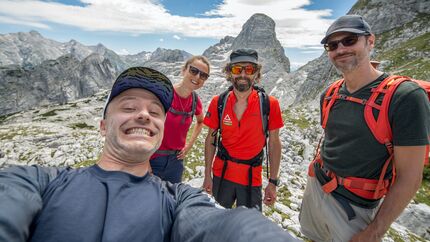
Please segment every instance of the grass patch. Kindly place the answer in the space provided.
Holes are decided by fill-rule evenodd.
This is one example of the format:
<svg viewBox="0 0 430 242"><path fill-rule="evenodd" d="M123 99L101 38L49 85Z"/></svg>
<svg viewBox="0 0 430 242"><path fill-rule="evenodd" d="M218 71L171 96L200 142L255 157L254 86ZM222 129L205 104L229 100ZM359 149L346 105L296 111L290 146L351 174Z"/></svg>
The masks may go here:
<svg viewBox="0 0 430 242"><path fill-rule="evenodd" d="M387 235L396 242L404 242L404 241L398 232L391 228L387 231Z"/></svg>
<svg viewBox="0 0 430 242"><path fill-rule="evenodd" d="M43 117L45 117L56 116L57 114L55 110L50 110L52 111L49 111L40 115Z"/></svg>
<svg viewBox="0 0 430 242"><path fill-rule="evenodd" d="M297 127L298 127L301 129L305 129L310 127L311 125L311 121L307 120L303 115L295 116L294 115L294 118L292 113L289 109L282 112L282 117L285 122L287 122L291 123Z"/></svg>
<svg viewBox="0 0 430 242"><path fill-rule="evenodd" d="M99 159L99 158L95 159L91 159L83 161L76 163L73 165L71 166L74 168L88 167L93 165L96 164Z"/></svg>
<svg viewBox="0 0 430 242"><path fill-rule="evenodd" d="M353 5L352 9L356 10L361 9L362 9L369 6L369 4L370 0L359 0Z"/></svg>
<svg viewBox="0 0 430 242"><path fill-rule="evenodd" d="M292 194L291 193L288 189L287 186L280 186L277 192L278 197L278 201L282 204L283 204L291 208L291 203L290 198Z"/></svg>
<svg viewBox="0 0 430 242"><path fill-rule="evenodd" d="M201 166L205 166L204 155L204 145L205 139L199 138L197 138L197 139L193 146L187 155L184 160L184 166L190 169L190 170L186 169L184 170L183 179L185 181L187 181L194 177L195 173L197 172L196 167ZM190 127L189 131L187 135L187 143L190 140L195 123L193 123ZM201 134L200 132L199 136L203 136L205 137L207 133L207 129L203 128Z"/></svg>
<svg viewBox="0 0 430 242"><path fill-rule="evenodd" d="M424 169L423 178L421 185L421 186L415 196L414 199L416 202L421 203L428 204L426 205L430 206L430 166L426 166Z"/></svg>
<svg viewBox="0 0 430 242"><path fill-rule="evenodd" d="M57 115L58 110L59 111L63 111L68 110L70 109L63 108L61 109L54 109L40 115L43 117L49 117Z"/></svg>
<svg viewBox="0 0 430 242"><path fill-rule="evenodd" d="M1 124L8 118L14 115L14 113L10 114L8 114L0 116L0 124Z"/></svg>
<svg viewBox="0 0 430 242"><path fill-rule="evenodd" d="M425 33L412 39L409 39L394 46L386 46L387 41L399 38L397 36L403 36L407 31L425 28L430 20L429 15L418 14L414 21L407 23L402 26L383 33L379 35L377 35L376 48L378 50L376 59L381 60L386 60L390 61L384 66L384 71L390 72L394 74L405 75L410 76L416 79L422 79L426 80L430 79L430 61L429 57L430 49L430 33Z"/></svg>
<svg viewBox="0 0 430 242"><path fill-rule="evenodd" d="M88 129L93 130L97 128L91 125L87 125L86 123L82 122L78 123L73 123L69 125L68 126L73 129Z"/></svg>
<svg viewBox="0 0 430 242"><path fill-rule="evenodd" d="M395 242L403 242L405 241L402 237L398 232L391 228L387 231L388 238L389 237ZM406 241L427 241L422 238L418 236L408 232L408 240Z"/></svg>

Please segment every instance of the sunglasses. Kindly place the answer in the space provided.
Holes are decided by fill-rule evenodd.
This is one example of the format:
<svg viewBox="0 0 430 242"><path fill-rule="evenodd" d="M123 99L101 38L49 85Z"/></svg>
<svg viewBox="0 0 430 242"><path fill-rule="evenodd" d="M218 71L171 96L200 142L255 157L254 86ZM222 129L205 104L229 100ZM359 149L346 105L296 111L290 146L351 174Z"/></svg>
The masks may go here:
<svg viewBox="0 0 430 242"><path fill-rule="evenodd" d="M189 68L189 73L193 75L194 76L198 76L196 75L200 74L200 78L203 80L207 80L209 76L209 74L202 71L197 68L190 65Z"/></svg>
<svg viewBox="0 0 430 242"><path fill-rule="evenodd" d="M253 75L257 70L257 66L250 64L249 64L245 66L237 65L232 65L230 68L231 75L232 74L237 75L241 74L244 69L246 75Z"/></svg>
<svg viewBox="0 0 430 242"><path fill-rule="evenodd" d="M339 43L342 43L343 46L346 47L352 46L357 43L359 36L363 36L361 35L355 34L357 35L350 35L343 38L339 40L334 41L330 41L324 44L324 47L326 51L333 51L337 49L339 45Z"/></svg>

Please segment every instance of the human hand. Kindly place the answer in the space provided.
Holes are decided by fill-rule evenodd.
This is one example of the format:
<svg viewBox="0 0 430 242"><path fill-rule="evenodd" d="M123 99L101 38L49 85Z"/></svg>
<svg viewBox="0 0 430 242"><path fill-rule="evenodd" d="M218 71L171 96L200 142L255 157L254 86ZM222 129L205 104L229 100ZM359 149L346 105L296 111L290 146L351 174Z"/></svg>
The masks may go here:
<svg viewBox="0 0 430 242"><path fill-rule="evenodd" d="M177 158L181 160L183 160L188 153L191 148L191 145L190 147L187 143L182 150L178 153Z"/></svg>
<svg viewBox="0 0 430 242"><path fill-rule="evenodd" d="M265 189L265 193L263 202L268 206L270 206L274 204L276 200L277 196L276 186L274 184L270 183L269 182Z"/></svg>
<svg viewBox="0 0 430 242"><path fill-rule="evenodd" d="M204 181L202 186L203 188L207 193L212 195L212 191L213 183L212 178L209 176L205 176Z"/></svg>

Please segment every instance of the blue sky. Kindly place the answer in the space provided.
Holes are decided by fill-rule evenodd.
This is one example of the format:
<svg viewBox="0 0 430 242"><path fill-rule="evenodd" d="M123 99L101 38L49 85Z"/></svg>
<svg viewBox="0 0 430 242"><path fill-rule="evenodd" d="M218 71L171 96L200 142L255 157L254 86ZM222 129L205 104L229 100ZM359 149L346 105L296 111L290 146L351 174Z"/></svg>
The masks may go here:
<svg viewBox="0 0 430 242"><path fill-rule="evenodd" d="M246 20L255 13L264 13L272 18L276 23L276 33L294 69L319 56L323 53L323 49L319 43L330 23L336 18L347 13L351 7L355 4L356 0L206 0L46 0L42 1L30 0L0 0L0 34L20 32L37 31L47 38L62 42L74 39L86 45L95 45L100 43L120 54L133 54L143 51L153 51L158 47L173 49L181 49L194 54L202 54L205 49L217 43L226 35L237 36Z"/></svg>

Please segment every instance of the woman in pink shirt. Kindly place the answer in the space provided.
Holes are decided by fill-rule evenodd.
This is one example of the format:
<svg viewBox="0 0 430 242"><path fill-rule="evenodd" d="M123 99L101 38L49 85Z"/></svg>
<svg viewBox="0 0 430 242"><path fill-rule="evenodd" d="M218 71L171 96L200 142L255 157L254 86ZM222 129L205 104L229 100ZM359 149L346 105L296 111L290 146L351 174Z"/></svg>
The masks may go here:
<svg viewBox="0 0 430 242"><path fill-rule="evenodd" d="M184 168L183 160L193 145L201 131L204 117L203 113L201 100L194 91L202 87L205 81L208 79L210 71L210 64L206 57L202 56L193 56L185 62L181 72L183 77L181 81L174 85L174 96L172 104L167 114L165 124L164 137L161 145L158 151L151 157L150 162L153 174L157 175L162 179L174 183L181 182ZM196 117L196 122L190 139L188 143L185 141L194 116Z"/></svg>

